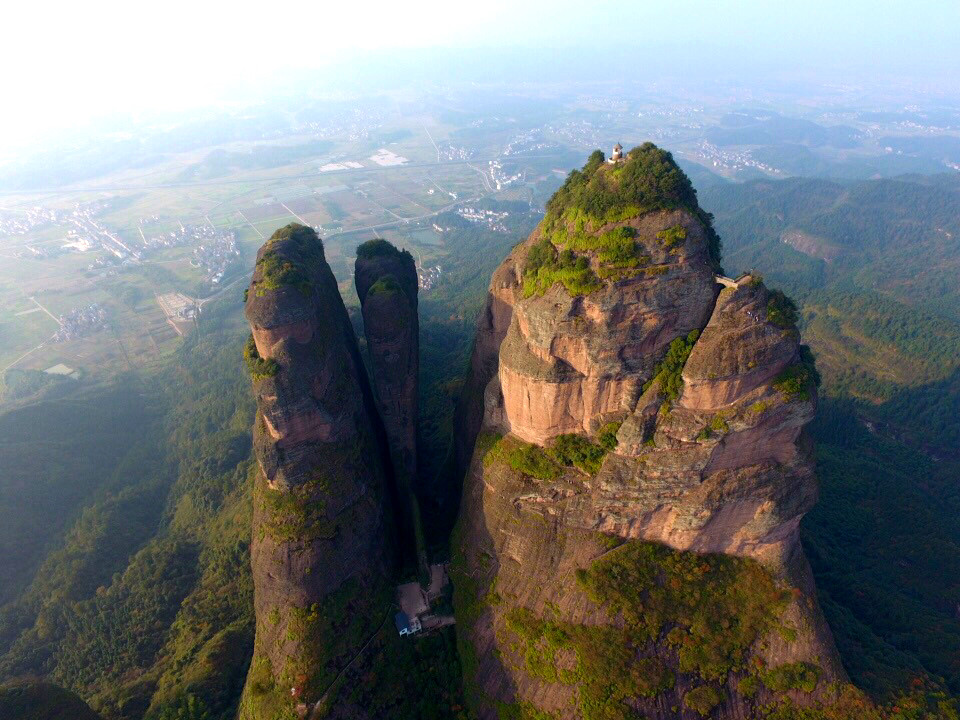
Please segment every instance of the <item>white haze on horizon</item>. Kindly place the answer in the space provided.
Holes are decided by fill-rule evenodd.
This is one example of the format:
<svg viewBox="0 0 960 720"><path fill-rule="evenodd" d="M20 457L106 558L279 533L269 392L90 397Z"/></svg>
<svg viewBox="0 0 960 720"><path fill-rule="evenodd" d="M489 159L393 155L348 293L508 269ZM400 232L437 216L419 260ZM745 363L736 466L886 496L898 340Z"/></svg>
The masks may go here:
<svg viewBox="0 0 960 720"><path fill-rule="evenodd" d="M584 0L488 0L470 3L429 0L404 3L364 0L334 3L193 1L143 2L96 0L86 2L18 2L2 11L6 31L0 50L5 112L0 113L0 160L49 135L111 114L185 110L223 103L225 89L262 84L292 69L322 69L365 53L475 47L478 59L501 48L524 47L548 55L557 47L578 46L600 58L606 52L634 52L639 67L644 57L661 61L737 60L752 67L809 67L827 75L855 68L863 72L942 77L960 74L960 3L955 0L810 0L803 4L774 0L609 0L601 3Z"/></svg>

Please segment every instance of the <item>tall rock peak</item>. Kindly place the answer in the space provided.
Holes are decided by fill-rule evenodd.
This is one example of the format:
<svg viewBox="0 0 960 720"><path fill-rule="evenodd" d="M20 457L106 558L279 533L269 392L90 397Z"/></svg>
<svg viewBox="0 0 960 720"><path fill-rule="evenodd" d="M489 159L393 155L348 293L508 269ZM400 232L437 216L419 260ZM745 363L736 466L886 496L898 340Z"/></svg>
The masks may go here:
<svg viewBox="0 0 960 720"><path fill-rule="evenodd" d="M750 717L779 696L764 673L801 672L805 690L790 701L813 702L844 674L820 611L798 537L798 522L816 499L813 463L804 427L814 417L816 372L799 342L792 302L750 275L735 281L719 276L720 242L689 181L669 154L648 143L609 164L598 150L549 201L543 222L494 272L457 418L457 458L466 472L453 571L468 685L480 716L494 718L496 707L566 717Z"/></svg>
<svg viewBox="0 0 960 720"><path fill-rule="evenodd" d="M416 444L419 355L418 278L413 258L409 252L399 250L385 240L371 240L358 247L355 269L356 288L360 299L376 397L390 443L396 469L411 479L416 478Z"/></svg>
<svg viewBox="0 0 960 720"><path fill-rule="evenodd" d="M361 306L376 402L385 427L394 474L396 478L401 515L398 519L409 548L418 547L418 562L426 569L414 492L417 475L417 451L419 356L418 278L412 254L401 251L385 240L375 239L358 246L355 267L356 287Z"/></svg>
<svg viewBox="0 0 960 720"><path fill-rule="evenodd" d="M378 434L382 435L350 322L333 275L325 259L322 242L311 228L291 224L277 231L259 251L245 309L252 333L245 354L258 406L254 428L255 474L252 562L255 591L256 637L254 654L239 716L250 720L306 713L323 695L350 658L354 656L390 608L393 555L388 505L389 483Z"/></svg>

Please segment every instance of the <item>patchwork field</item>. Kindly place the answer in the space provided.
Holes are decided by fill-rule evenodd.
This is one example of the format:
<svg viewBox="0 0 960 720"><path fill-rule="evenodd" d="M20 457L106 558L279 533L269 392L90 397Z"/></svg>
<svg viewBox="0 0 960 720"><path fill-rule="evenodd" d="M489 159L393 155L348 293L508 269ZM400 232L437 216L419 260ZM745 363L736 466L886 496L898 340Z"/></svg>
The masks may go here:
<svg viewBox="0 0 960 720"><path fill-rule="evenodd" d="M436 267L447 252L443 236L431 228L438 214L496 195L485 162L439 161L435 144L454 129L432 124L430 139L419 122L407 128L380 135L381 141L314 144L318 155L301 152L308 144L277 150L277 157L294 157L292 162L270 167L263 144L237 143L225 145L220 156L212 148L173 155L148 168L121 171L55 192L0 196L0 368L45 369L62 362L89 378L144 368L170 351L194 328L193 321L167 318L157 297L180 297L199 301L222 292L235 291L263 241L278 228L293 221L313 225L324 239L326 254L346 296L351 295L355 247L371 237L383 237L411 251L421 266ZM178 236L187 228L204 226L233 236L237 257L215 282L198 258L198 242L145 245L147 239ZM27 233L3 234L3 218L25 218L38 209L59 212L60 221L39 223ZM104 308L105 319L99 326L62 333L60 318L93 306ZM90 220L116 240L83 240L86 226L68 220L78 208L91 208ZM548 174L548 163L537 171Z"/></svg>

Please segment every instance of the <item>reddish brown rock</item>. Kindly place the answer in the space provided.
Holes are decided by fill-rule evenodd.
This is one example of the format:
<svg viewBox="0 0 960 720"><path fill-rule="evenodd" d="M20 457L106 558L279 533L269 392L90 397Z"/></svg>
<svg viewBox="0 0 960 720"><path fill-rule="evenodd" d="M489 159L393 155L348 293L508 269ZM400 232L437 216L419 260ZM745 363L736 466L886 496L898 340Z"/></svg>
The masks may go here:
<svg viewBox="0 0 960 720"><path fill-rule="evenodd" d="M373 385L377 402L390 444L396 473L405 477L412 483L416 477L416 440L418 408L419 336L418 304L417 300L418 280L414 261L409 252L398 250L387 241L373 240L358 247L355 269L355 279L364 321L364 329L372 366Z"/></svg>
<svg viewBox="0 0 960 720"><path fill-rule="evenodd" d="M418 279L415 264L409 252L400 251L386 240L367 241L358 248L355 269L356 288L361 304L375 399L385 429L398 497L398 523L406 560L416 560L423 574L428 572L425 548L419 523L419 512L416 498L419 358Z"/></svg>
<svg viewBox="0 0 960 720"><path fill-rule="evenodd" d="M248 347L247 358L256 397L254 510L251 552L255 594L256 630L255 650L239 717L259 720L287 708L293 714L296 702L316 702L342 666L347 663L382 620L390 605L393 559L387 483L372 401L354 335L333 275L324 258L322 243L312 229L294 224L278 230L261 249L247 296L246 317L250 323L255 349Z"/></svg>
<svg viewBox="0 0 960 720"><path fill-rule="evenodd" d="M814 414L816 392L800 351L798 332L771 308L772 293L750 278L721 293L709 220L696 206L692 188L679 208L614 208L615 222L582 222L584 210L552 200L546 221L504 261L493 277L486 310L480 318L470 374L457 415L459 456L467 465L454 571L468 679L476 690L472 702L482 718L495 718L498 703L575 718L584 687L575 680L540 671L517 637L515 611L523 610L568 627L622 627L624 618L591 600L576 578L609 552L606 538L662 543L677 552L718 553L760 564L788 599L773 609L777 628L753 638L748 653L753 668L804 662L817 667L816 691L792 693L791 699L807 704L830 694L830 683L845 677L817 603L811 576L798 539L798 523L817 498L811 448L803 430ZM674 673L675 683L655 696L625 698L628 707L648 718L700 717L682 703L686 692L704 682L683 668L665 635L654 642L633 648L637 662L654 656ZM559 254L574 232L574 221L580 225L574 258L583 258L599 281L582 280L574 293L558 281L540 294L529 283L532 252L543 254L543 237L554 241L557 264L573 262ZM563 466L547 453L560 435L576 433L599 445L599 429L620 421L617 443L593 471ZM650 149L632 150L626 163L589 166L566 185L616 187L630 177L641 186ZM717 688L721 701L711 717L745 718L778 696L762 687L756 697L742 695L737 685L750 671L737 668ZM631 227L638 259L623 272L610 272L600 249L605 232ZM671 343L689 338L688 359L670 375L660 364ZM658 178L673 172L671 158L659 164ZM608 710L617 718L623 707L619 699ZM558 222L567 222L566 233L557 233ZM581 668L574 655L564 661Z"/></svg>
<svg viewBox="0 0 960 720"><path fill-rule="evenodd" d="M525 297L515 292L512 320L499 353L499 379L504 405L500 428L530 442L541 443L561 433L590 432L611 418L622 417L637 399L641 386L666 346L676 337L706 324L716 292L702 225L690 212L674 211L652 213L625 221L602 226L597 232L606 232L621 226L636 229L638 252L647 258L657 274L642 273L634 277L604 285L602 289L584 296L573 296L559 283L540 296ZM656 234L677 226L685 228L688 240L674 252L666 249ZM528 248L540 241L536 233L524 244Z"/></svg>

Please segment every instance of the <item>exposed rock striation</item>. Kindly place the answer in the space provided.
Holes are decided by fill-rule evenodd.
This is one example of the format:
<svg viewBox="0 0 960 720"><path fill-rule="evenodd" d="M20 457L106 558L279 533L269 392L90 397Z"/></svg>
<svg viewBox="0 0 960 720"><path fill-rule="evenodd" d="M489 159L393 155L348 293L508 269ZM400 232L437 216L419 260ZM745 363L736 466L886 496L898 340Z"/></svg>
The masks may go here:
<svg viewBox="0 0 960 720"><path fill-rule="evenodd" d="M541 295L523 298L513 306L512 318L499 353L498 375L503 405L499 426L528 442L541 444L560 434L575 432L591 433L610 419L621 419L637 400L643 382L651 376L653 366L673 339L705 325L713 306L717 290L701 223L688 212L679 210L656 212L601 226L599 232L610 232L621 228L633 230L647 260L640 274L628 280L607 283L590 294L573 296L558 282ZM656 233L682 227L687 241L671 251L656 239ZM528 250L538 245L536 235ZM516 277L519 287L523 277Z"/></svg>
<svg viewBox="0 0 960 720"><path fill-rule="evenodd" d="M398 519L402 535L411 549L420 545L420 564L426 572L425 557L419 537L417 503L414 493L417 475L417 435L419 359L418 279L413 256L408 251L401 251L385 240L375 239L358 246L355 267L356 289L361 305L375 397L387 436L402 514Z"/></svg>
<svg viewBox="0 0 960 720"><path fill-rule="evenodd" d="M259 251L245 309L252 333L245 355L258 403L253 439L256 459L252 551L256 620L255 651L239 715L245 719L287 717L297 709L312 707L341 670L358 652L389 611L394 560L390 542L389 487L381 434L353 331L333 275L325 259L321 241L311 228L291 224L277 231Z"/></svg>
<svg viewBox="0 0 960 720"><path fill-rule="evenodd" d="M548 204L547 216L531 237L515 249L493 276L486 309L480 318L470 373L458 412L457 456L466 471L453 574L467 687L480 717L492 718L507 707L524 716L603 718L754 717L765 704L819 702L844 675L817 603L797 526L817 497L811 449L803 429L815 412L815 369L800 345L791 302L752 277L726 289L716 282L720 244L688 181L668 154L647 143L612 165L595 153Z"/></svg>

